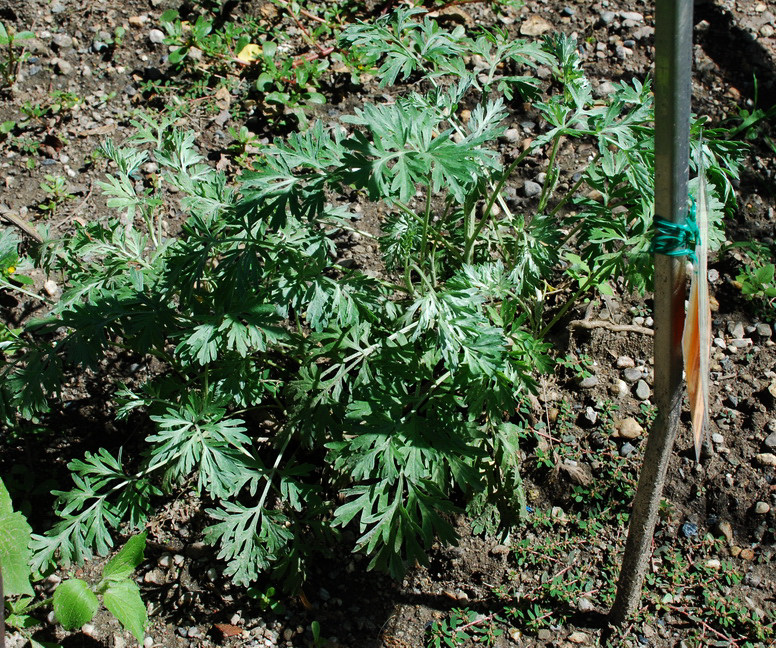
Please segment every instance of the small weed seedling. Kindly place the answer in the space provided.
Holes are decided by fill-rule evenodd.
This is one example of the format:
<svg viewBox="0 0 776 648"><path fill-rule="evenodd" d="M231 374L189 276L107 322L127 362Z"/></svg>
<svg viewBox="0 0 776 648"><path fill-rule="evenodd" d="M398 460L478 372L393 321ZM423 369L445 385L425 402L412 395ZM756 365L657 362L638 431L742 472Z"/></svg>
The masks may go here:
<svg viewBox="0 0 776 648"><path fill-rule="evenodd" d="M776 321L776 251L762 243L752 241L733 244L732 248L742 249L745 255L740 272L737 276L735 285L740 288L742 294L754 302L760 315L768 321Z"/></svg>
<svg viewBox="0 0 776 648"><path fill-rule="evenodd" d="M23 50L18 44L22 41L34 38L35 34L29 31L15 32L12 27L7 27L4 23L0 22L0 79L2 82L0 89L11 89L15 83L18 73L20 64L25 58L25 54Z"/></svg>
<svg viewBox="0 0 776 648"><path fill-rule="evenodd" d="M48 197L38 205L38 209L45 214L54 216L58 208L67 201L73 199L74 195L70 193L67 187L67 180L62 176L57 176L46 174L45 181L40 183L40 187Z"/></svg>

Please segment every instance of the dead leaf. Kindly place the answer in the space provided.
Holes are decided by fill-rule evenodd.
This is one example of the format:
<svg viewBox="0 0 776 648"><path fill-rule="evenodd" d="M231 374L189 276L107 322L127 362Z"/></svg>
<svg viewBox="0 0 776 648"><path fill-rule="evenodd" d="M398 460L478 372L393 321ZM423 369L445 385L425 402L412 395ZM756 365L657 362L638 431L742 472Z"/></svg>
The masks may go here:
<svg viewBox="0 0 776 648"><path fill-rule="evenodd" d="M567 473L571 481L582 486L589 486L593 481L592 475L587 467L583 464L573 464L565 462L565 461L559 464L559 469Z"/></svg>
<svg viewBox="0 0 776 648"><path fill-rule="evenodd" d="M228 109L230 105L232 100L232 96L230 92L226 86L221 86L216 92L214 96L216 101L217 106L223 110Z"/></svg>
<svg viewBox="0 0 776 648"><path fill-rule="evenodd" d="M219 171L223 171L223 170L231 167L231 162L228 157L223 154L220 154L220 158L216 165L216 169Z"/></svg>
<svg viewBox="0 0 776 648"><path fill-rule="evenodd" d="M243 631L240 627L231 624L221 623L216 623L213 627L219 631L225 638L235 636L241 635Z"/></svg>
<svg viewBox="0 0 776 648"><path fill-rule="evenodd" d="M237 59L245 63L250 63L259 59L262 54L262 46L254 43L246 44L237 55Z"/></svg>
<svg viewBox="0 0 776 648"><path fill-rule="evenodd" d="M520 34L526 36L538 36L552 29L552 25L548 21L541 17L536 15L531 15L521 25L520 30Z"/></svg>

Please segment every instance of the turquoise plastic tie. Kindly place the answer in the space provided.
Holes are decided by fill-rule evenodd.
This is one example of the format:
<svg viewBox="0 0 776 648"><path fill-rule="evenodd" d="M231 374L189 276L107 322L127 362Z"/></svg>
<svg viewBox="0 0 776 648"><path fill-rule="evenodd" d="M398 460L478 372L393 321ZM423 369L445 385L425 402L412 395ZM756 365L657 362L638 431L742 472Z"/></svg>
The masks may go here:
<svg viewBox="0 0 776 648"><path fill-rule="evenodd" d="M696 202L692 198L690 208L684 223L676 223L659 217L655 217L655 232L653 237L652 252L670 256L688 256L694 262L698 262L694 251L700 240L700 233L696 219Z"/></svg>

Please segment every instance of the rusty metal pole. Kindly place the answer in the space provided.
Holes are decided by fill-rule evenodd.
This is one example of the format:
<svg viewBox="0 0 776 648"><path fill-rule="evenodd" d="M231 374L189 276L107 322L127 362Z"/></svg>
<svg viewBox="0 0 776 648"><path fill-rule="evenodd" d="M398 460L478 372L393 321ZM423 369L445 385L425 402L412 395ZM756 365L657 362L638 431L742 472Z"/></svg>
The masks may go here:
<svg viewBox="0 0 776 648"><path fill-rule="evenodd" d="M648 438L641 473L630 519L628 536L615 599L609 616L613 624L622 624L638 607L668 465L677 431L683 396L683 374L682 339L686 293L685 258L655 254L654 318L655 322L654 353L654 390L658 414ZM693 0L656 0L655 139L655 215L674 222L683 222L688 208L689 136L691 105Z"/></svg>

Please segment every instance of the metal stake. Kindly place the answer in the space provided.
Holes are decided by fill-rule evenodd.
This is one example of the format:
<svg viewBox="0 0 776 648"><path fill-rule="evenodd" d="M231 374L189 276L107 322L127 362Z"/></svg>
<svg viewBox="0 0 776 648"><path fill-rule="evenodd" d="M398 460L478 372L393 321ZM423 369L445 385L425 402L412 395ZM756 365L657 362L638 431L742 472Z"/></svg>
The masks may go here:
<svg viewBox="0 0 776 648"><path fill-rule="evenodd" d="M641 473L630 519L629 531L614 604L609 618L615 624L622 624L638 607L667 469L678 427L683 393L683 363L681 346L686 296L685 259L656 254L655 259L655 287L654 388L658 414L648 438ZM660 217L681 223L688 211L689 133L691 104L693 0L656 0L655 143L655 211Z"/></svg>

